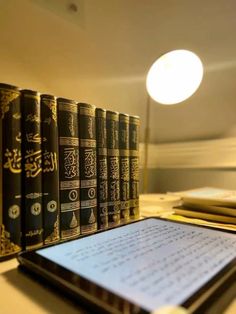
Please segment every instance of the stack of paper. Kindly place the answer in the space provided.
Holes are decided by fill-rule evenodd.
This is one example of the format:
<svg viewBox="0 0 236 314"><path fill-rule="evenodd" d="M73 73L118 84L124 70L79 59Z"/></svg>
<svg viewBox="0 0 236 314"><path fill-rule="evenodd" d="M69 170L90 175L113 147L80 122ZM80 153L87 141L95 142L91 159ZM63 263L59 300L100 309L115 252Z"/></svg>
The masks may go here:
<svg viewBox="0 0 236 314"><path fill-rule="evenodd" d="M217 222L218 227L221 224L226 225L233 225L236 231L236 191L222 189L210 187L204 187L202 188L172 193L170 193L181 197L182 201L182 205L175 207L174 210L175 211L173 219L177 218L176 215L183 216L189 218L203 219L204 221L213 222Z"/></svg>

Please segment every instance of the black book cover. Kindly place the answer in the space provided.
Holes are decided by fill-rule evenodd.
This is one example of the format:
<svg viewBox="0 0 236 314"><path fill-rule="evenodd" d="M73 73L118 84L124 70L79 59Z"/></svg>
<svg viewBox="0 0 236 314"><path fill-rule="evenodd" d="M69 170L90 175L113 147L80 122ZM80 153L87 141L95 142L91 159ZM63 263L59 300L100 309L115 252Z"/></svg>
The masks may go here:
<svg viewBox="0 0 236 314"><path fill-rule="evenodd" d="M137 116L130 116L129 128L130 134L130 142L129 140L130 145L129 150L130 148L130 219L138 219L139 217L139 136L140 122L140 118Z"/></svg>
<svg viewBox="0 0 236 314"><path fill-rule="evenodd" d="M23 218L23 241L25 249L30 249L38 247L43 244L43 224L42 201L42 169L41 130L40 107L40 97L38 92L29 90L22 90L21 93L22 127L22 161L23 173L22 184L23 192L22 207L24 210L22 214Z"/></svg>
<svg viewBox="0 0 236 314"><path fill-rule="evenodd" d="M42 143L42 181L43 203L43 218L44 240L44 244L48 244L58 242L60 237L59 230L59 213L60 209L59 200L59 169L58 154L59 156L58 147L58 136L57 113L57 106L55 97L51 95L41 95L41 121Z"/></svg>
<svg viewBox="0 0 236 314"><path fill-rule="evenodd" d="M60 231L62 240L77 237L80 233L80 184L79 161L79 147L78 116L78 107L75 101L62 98L57 98L58 109L58 122L59 144L59 166L60 188Z"/></svg>
<svg viewBox="0 0 236 314"><path fill-rule="evenodd" d="M80 159L81 197L81 234L91 233L97 230L97 178L96 155L96 136L95 113L95 106L89 104L83 103L78 104L79 108L79 112L80 128L79 130L80 134Z"/></svg>
<svg viewBox="0 0 236 314"><path fill-rule="evenodd" d="M20 100L20 93L17 87L5 84L0 84L0 259L3 259L16 253L21 250L21 177L22 170L21 157L21 123Z"/></svg>
<svg viewBox="0 0 236 314"><path fill-rule="evenodd" d="M106 109L96 108L96 127L97 149L97 173L98 195L98 229L106 229L108 226L108 190L107 157L107 140L106 117Z"/></svg>
<svg viewBox="0 0 236 314"><path fill-rule="evenodd" d="M119 113L111 111L107 111L106 121L107 129L107 137L108 159L108 187L109 185L108 192L108 227L112 227L120 224L120 177L119 154Z"/></svg>
<svg viewBox="0 0 236 314"><path fill-rule="evenodd" d="M120 165L120 213L121 223L125 223L129 221L130 215L130 208L129 204L130 194L130 171L129 148L129 115L125 114L119 114L119 143Z"/></svg>

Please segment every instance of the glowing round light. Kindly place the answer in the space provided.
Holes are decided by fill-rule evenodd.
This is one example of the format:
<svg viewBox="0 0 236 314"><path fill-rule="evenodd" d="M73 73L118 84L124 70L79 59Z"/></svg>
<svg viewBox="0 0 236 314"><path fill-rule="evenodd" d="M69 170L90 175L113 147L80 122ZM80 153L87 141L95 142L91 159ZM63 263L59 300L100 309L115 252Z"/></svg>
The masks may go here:
<svg viewBox="0 0 236 314"><path fill-rule="evenodd" d="M202 80L203 74L203 66L199 57L191 51L185 50L174 50L163 55L154 62L148 73L146 83L147 90L150 96L158 103L169 105L178 103L190 97L198 88Z"/></svg>

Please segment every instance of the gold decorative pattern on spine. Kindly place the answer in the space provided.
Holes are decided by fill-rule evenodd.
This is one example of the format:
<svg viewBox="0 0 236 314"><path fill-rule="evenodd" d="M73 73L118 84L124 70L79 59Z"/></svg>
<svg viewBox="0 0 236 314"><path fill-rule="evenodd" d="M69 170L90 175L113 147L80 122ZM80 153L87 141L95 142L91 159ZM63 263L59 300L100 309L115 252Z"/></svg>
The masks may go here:
<svg viewBox="0 0 236 314"><path fill-rule="evenodd" d="M74 228L78 226L78 224L74 211L72 217L70 224L70 228Z"/></svg>
<svg viewBox="0 0 236 314"><path fill-rule="evenodd" d="M106 111L107 110L103 109L98 108L98 110L96 112L97 117L102 118L106 118Z"/></svg>
<svg viewBox="0 0 236 314"><path fill-rule="evenodd" d="M124 149L120 149L119 151L119 155L123 157L128 157L130 152L130 150Z"/></svg>
<svg viewBox="0 0 236 314"><path fill-rule="evenodd" d="M130 116L130 123L136 125L140 125L140 117L138 116Z"/></svg>
<svg viewBox="0 0 236 314"><path fill-rule="evenodd" d="M81 187L83 188L96 187L97 185L97 180L95 179L89 179L91 180L85 179L87 180L81 180Z"/></svg>
<svg viewBox="0 0 236 314"><path fill-rule="evenodd" d="M129 153L130 156L133 157L139 157L139 153L138 150L130 150Z"/></svg>
<svg viewBox="0 0 236 314"><path fill-rule="evenodd" d="M0 90L0 104L1 102L0 111L0 118L3 119L6 112L8 112L10 107L9 106L12 101L19 96L19 92L9 90L1 89Z"/></svg>
<svg viewBox="0 0 236 314"><path fill-rule="evenodd" d="M78 138L68 137L60 137L59 140L59 144L65 146L69 145L70 146L78 146L79 144L79 140Z"/></svg>
<svg viewBox="0 0 236 314"><path fill-rule="evenodd" d="M89 223L92 224L96 222L96 220L93 210L91 210L90 218L89 219Z"/></svg>
<svg viewBox="0 0 236 314"><path fill-rule="evenodd" d="M127 115L120 115L120 122L128 123L129 121L129 116Z"/></svg>
<svg viewBox="0 0 236 314"><path fill-rule="evenodd" d="M37 95L31 94L24 94L24 98L29 98L34 99L38 101L40 100L40 96L38 93Z"/></svg>
<svg viewBox="0 0 236 314"><path fill-rule="evenodd" d="M84 105L81 105L80 110L80 115L85 115L91 117L89 116L94 116L95 114L95 107L91 108L85 107L82 106Z"/></svg>
<svg viewBox="0 0 236 314"><path fill-rule="evenodd" d="M108 111L107 114L107 118L108 120L119 121L119 117L118 112Z"/></svg>
<svg viewBox="0 0 236 314"><path fill-rule="evenodd" d="M80 139L80 146L83 147L87 147L85 148L92 147L96 147L96 140L90 139Z"/></svg>
<svg viewBox="0 0 236 314"><path fill-rule="evenodd" d="M20 113L16 112L18 113L13 114L13 118L17 120L20 119L21 119L21 113Z"/></svg>
<svg viewBox="0 0 236 314"><path fill-rule="evenodd" d="M45 244L51 243L55 242L59 240L59 220L58 217L54 225L54 229L52 233L45 239Z"/></svg>
<svg viewBox="0 0 236 314"><path fill-rule="evenodd" d="M56 124L57 122L57 114L56 105L56 101L52 99L43 99L43 103L51 110L52 114L52 118L55 122Z"/></svg>
<svg viewBox="0 0 236 314"><path fill-rule="evenodd" d="M59 108L58 106L59 111L67 111L72 113L76 113L78 112L78 108L76 104L70 103L69 104L64 102L59 101Z"/></svg>
<svg viewBox="0 0 236 314"><path fill-rule="evenodd" d="M0 257L3 256L5 256L16 253L21 251L21 248L17 245L11 242L10 239L10 233L5 230L5 226L3 224L1 225L0 226L0 237L1 235L0 242Z"/></svg>
<svg viewBox="0 0 236 314"><path fill-rule="evenodd" d="M96 230L97 228L97 223L93 223L95 224L92 224L84 226L81 227L81 233L83 234L90 233Z"/></svg>
<svg viewBox="0 0 236 314"><path fill-rule="evenodd" d="M69 189L79 188L80 186L80 181L78 180L73 180L69 181L61 181L60 184L60 189L64 190Z"/></svg>
<svg viewBox="0 0 236 314"><path fill-rule="evenodd" d="M86 208L89 208L97 206L97 199L95 198L96 199L81 201L80 205L81 203L81 207L82 209Z"/></svg>
<svg viewBox="0 0 236 314"><path fill-rule="evenodd" d="M139 199L130 199L130 207L139 207Z"/></svg>
<svg viewBox="0 0 236 314"><path fill-rule="evenodd" d="M107 149L107 155L110 156L114 156L118 158L119 156L119 149Z"/></svg>
<svg viewBox="0 0 236 314"><path fill-rule="evenodd" d="M98 154L101 156L107 156L107 148L98 148Z"/></svg>
<svg viewBox="0 0 236 314"><path fill-rule="evenodd" d="M77 228L66 230L62 230L61 232L61 236L63 240L67 238L78 237L78 235L80 232L80 227L77 227Z"/></svg>

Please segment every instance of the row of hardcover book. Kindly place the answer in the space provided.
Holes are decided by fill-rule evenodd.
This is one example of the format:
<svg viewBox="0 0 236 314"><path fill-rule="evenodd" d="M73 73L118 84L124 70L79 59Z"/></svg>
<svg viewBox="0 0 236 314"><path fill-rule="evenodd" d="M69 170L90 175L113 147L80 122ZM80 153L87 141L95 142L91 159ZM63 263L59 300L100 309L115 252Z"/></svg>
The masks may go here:
<svg viewBox="0 0 236 314"><path fill-rule="evenodd" d="M0 83L0 234L1 238L0 259L23 250L31 249L69 239L101 229L109 228L139 218L139 154L138 150L140 117L105 110L86 103L77 103L76 101L39 93L31 90L21 90L14 86Z"/></svg>

